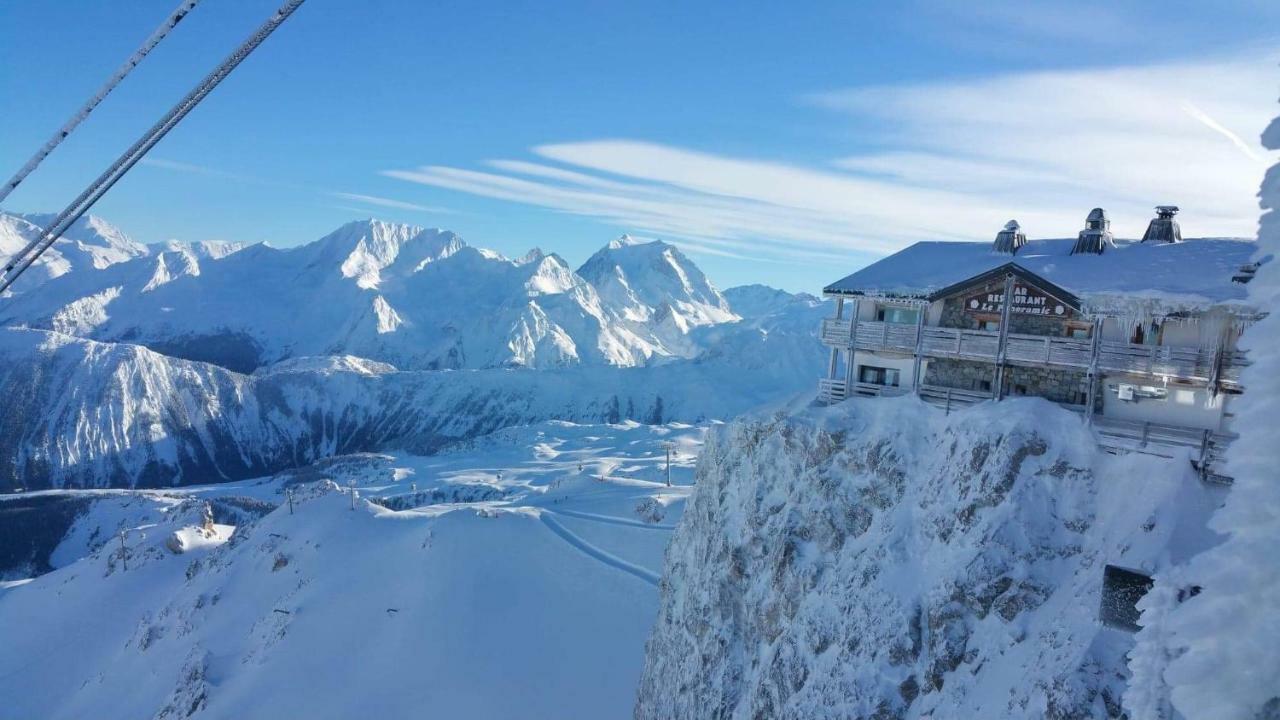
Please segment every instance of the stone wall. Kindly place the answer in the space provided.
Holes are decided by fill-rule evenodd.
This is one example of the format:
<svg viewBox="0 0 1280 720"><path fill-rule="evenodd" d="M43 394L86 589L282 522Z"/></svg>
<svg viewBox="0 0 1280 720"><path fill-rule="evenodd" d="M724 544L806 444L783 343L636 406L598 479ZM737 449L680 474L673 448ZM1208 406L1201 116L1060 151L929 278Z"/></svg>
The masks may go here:
<svg viewBox="0 0 1280 720"><path fill-rule="evenodd" d="M995 365L981 362L949 359L931 359L925 372L924 384L983 392L993 391L995 386Z"/></svg>
<svg viewBox="0 0 1280 720"><path fill-rule="evenodd" d="M1088 378L1086 372L1035 367L1006 366L1004 374L1004 396L1025 395L1043 397L1054 402L1074 404L1084 404L1088 391ZM982 392L993 391L995 386L996 366L990 363L947 359L932 359L928 364L923 383L930 385Z"/></svg>
<svg viewBox="0 0 1280 720"><path fill-rule="evenodd" d="M1027 395L1042 397L1054 402L1074 404L1085 404L1089 386L1087 372L1036 367L1006 366L1004 374L1004 395L1009 396Z"/></svg>

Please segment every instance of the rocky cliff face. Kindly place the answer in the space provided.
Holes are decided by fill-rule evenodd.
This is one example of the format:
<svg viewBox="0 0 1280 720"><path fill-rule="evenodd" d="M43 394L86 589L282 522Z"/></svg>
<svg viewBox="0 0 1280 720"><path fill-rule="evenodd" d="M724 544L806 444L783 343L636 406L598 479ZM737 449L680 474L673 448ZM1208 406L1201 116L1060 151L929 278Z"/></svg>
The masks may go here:
<svg viewBox="0 0 1280 720"><path fill-rule="evenodd" d="M1103 627L1096 619L1105 564L1150 571L1214 541L1203 525L1217 498L1191 474L1186 458L1116 457L1099 453L1083 419L1041 400L1016 400L945 415L908 397L851 402L799 414L737 422L712 435L700 459L697 489L667 552L659 616L650 640L636 711L637 718L1117 718L1126 686L1125 653L1133 646L1130 634Z"/></svg>

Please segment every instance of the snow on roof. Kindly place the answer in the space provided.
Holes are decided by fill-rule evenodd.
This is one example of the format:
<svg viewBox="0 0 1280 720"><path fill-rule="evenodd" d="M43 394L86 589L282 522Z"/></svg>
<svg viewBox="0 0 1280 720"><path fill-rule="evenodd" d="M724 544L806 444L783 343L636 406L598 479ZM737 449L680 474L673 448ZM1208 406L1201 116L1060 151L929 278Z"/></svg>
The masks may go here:
<svg viewBox="0 0 1280 720"><path fill-rule="evenodd" d="M993 252L990 242L922 241L868 266L824 288L828 294L928 298L943 289L999 267L1010 262L1078 296L1090 310L1103 311L1138 300L1180 310L1199 309L1222 304L1246 305L1246 285L1232 280L1251 259L1258 245L1250 239L1206 238L1174 243L1145 244L1130 240L1119 240L1103 254L1068 254L1075 239L1045 239L1028 241L1015 255Z"/></svg>

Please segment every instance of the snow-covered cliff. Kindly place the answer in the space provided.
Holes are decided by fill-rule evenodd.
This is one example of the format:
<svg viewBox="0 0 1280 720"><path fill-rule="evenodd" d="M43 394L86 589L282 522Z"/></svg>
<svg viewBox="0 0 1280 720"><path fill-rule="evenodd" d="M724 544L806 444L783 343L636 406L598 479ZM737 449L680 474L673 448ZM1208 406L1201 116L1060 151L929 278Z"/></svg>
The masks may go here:
<svg viewBox="0 0 1280 720"><path fill-rule="evenodd" d="M1153 572L1216 542L1203 526L1221 491L1201 485L1186 459L1100 453L1083 418L1038 399L1019 399L946 414L909 397L848 402L834 407L736 422L710 434L698 467L697 486L667 552L659 617L651 636L635 714L640 718L1096 718L1119 717L1132 635L1103 627L1096 619L1106 564Z"/></svg>

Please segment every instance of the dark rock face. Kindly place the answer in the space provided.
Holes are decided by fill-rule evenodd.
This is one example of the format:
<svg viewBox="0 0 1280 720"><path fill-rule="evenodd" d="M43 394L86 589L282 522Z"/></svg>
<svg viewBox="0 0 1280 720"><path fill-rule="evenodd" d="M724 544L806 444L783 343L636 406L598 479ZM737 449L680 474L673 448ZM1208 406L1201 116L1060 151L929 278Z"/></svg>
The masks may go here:
<svg viewBox="0 0 1280 720"><path fill-rule="evenodd" d="M36 496L0 499L0 580L32 577L52 570L50 556L77 518L88 509L92 501L88 498L60 495Z"/></svg>
<svg viewBox="0 0 1280 720"><path fill-rule="evenodd" d="M1181 465L1152 459L1152 477L1171 477L1121 521L1095 478L1093 442L1079 421L1041 401L1023 400L977 407L947 416L910 398L853 402L796 416L738 422L710 435L698 468L698 486L667 552L659 617L649 640L636 717L797 718L1015 717L1100 718L1119 716L1127 638L1100 630L1095 618L1103 557L1155 555L1160 542L1142 530L1140 518L1192 480Z"/></svg>

